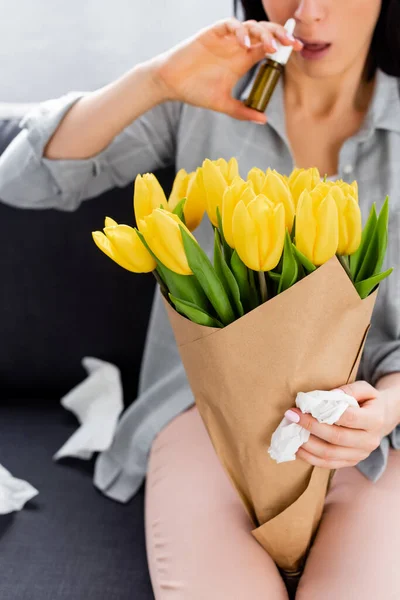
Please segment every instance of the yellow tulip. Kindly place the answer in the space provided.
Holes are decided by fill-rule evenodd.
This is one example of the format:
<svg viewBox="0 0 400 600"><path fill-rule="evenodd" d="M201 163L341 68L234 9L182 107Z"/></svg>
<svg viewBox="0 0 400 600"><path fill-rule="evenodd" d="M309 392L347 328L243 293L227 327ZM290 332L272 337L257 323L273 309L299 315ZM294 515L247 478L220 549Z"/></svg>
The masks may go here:
<svg viewBox="0 0 400 600"><path fill-rule="evenodd" d="M233 228L234 247L242 261L250 268L256 271L269 271L276 267L282 255L285 235L285 212L282 204L273 206L264 195L259 195L247 205L241 200L234 209L232 222Z"/></svg>
<svg viewBox="0 0 400 600"><path fill-rule="evenodd" d="M294 204L291 192L288 186L277 172L268 170L261 190L261 194L265 195L274 205L283 204L285 211L285 220L286 228L291 232L292 230L295 212Z"/></svg>
<svg viewBox="0 0 400 600"><path fill-rule="evenodd" d="M180 227L183 227L193 239L195 239L179 218L178 216L162 209L155 209L152 213L144 218L140 223L140 230L144 237L146 242L151 250L161 263L169 269L181 275L191 275L192 273L188 263L183 244Z"/></svg>
<svg viewBox="0 0 400 600"><path fill-rule="evenodd" d="M166 209L168 208L167 200L164 192L156 177L152 174L146 174L142 176L140 175L136 176L134 191L134 211L137 224L139 228L139 223L155 209L161 206Z"/></svg>
<svg viewBox="0 0 400 600"><path fill-rule="evenodd" d="M293 198L294 203L296 208L300 196L303 190L312 191L315 186L319 184L321 180L319 172L317 168L312 168L308 169L294 169L294 170L289 178L289 183Z"/></svg>
<svg viewBox="0 0 400 600"><path fill-rule="evenodd" d="M290 187L291 187L294 181L302 170L303 169L298 168L294 168L288 178L288 183Z"/></svg>
<svg viewBox="0 0 400 600"><path fill-rule="evenodd" d="M239 177L236 177L231 186L227 187L223 195L222 208L222 224L224 236L226 241L231 248L234 248L234 244L232 228L232 219L234 210L239 201L243 201L246 205L256 197L251 181L246 182Z"/></svg>
<svg viewBox="0 0 400 600"><path fill-rule="evenodd" d="M247 176L247 180L253 184L254 192L255 190L256 195L260 194L266 176L265 172L260 169L261 168L254 167L249 171Z"/></svg>
<svg viewBox="0 0 400 600"><path fill-rule="evenodd" d="M284 184L289 190L290 192L289 177L280 173L274 169L268 168L266 171L266 175L273 173L279 177Z"/></svg>
<svg viewBox="0 0 400 600"><path fill-rule="evenodd" d="M184 214L185 222L189 230L192 231L198 227L204 215L206 204L205 193L200 169L198 168L195 172L187 173L185 169L181 169L176 175L171 193L168 200L168 209L172 212L180 201L185 197Z"/></svg>
<svg viewBox="0 0 400 600"><path fill-rule="evenodd" d="M358 204L358 186L357 181L353 181L350 185L342 180L336 180L338 181L333 182L332 181L333 185L338 185L342 190L346 196L351 195L354 199Z"/></svg>
<svg viewBox="0 0 400 600"><path fill-rule="evenodd" d="M336 254L338 248L339 238L338 210L334 197L329 189L327 195L321 198L318 194L314 194L314 198L305 188L299 199L296 214L296 246L312 263L318 266L326 262Z"/></svg>
<svg viewBox="0 0 400 600"><path fill-rule="evenodd" d="M153 271L156 267L156 262L144 245L140 239L135 229L126 225L120 225L109 217L106 217L104 232L98 231L92 232L93 239L98 248L104 252L109 257L122 267L132 272L139 273L145 273Z"/></svg>
<svg viewBox="0 0 400 600"><path fill-rule="evenodd" d="M226 159L221 158L213 162L220 168L220 170L228 184L232 183L235 177L239 175L238 161L233 157L228 161L224 160Z"/></svg>
<svg viewBox="0 0 400 600"><path fill-rule="evenodd" d="M338 211L339 239L337 252L341 255L349 255L355 253L361 242L362 224L362 220L360 208L353 196L346 187L333 186L330 191L336 203ZM346 196L345 191L348 192Z"/></svg>
<svg viewBox="0 0 400 600"><path fill-rule="evenodd" d="M223 159L218 159L217 161L213 161L206 159L201 167L201 171L206 200L206 208L208 216L214 226L218 226L217 215L217 206L222 214L222 198L227 187L232 184L233 180L238 176L238 167L236 159L232 158L228 163Z"/></svg>

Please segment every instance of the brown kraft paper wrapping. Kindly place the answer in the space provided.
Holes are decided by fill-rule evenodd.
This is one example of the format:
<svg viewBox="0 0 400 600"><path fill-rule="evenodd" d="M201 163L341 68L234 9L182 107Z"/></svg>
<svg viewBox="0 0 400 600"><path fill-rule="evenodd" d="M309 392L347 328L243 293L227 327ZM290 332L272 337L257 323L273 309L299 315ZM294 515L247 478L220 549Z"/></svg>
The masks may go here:
<svg viewBox="0 0 400 600"><path fill-rule="evenodd" d="M362 301L338 260L334 258L289 289L221 330L197 325L180 315L166 302L167 310L183 362L198 408L219 458L241 498L254 526L252 533L281 569L289 573L300 570L321 517L331 471L311 466L300 460L278 464L269 457L268 450L272 434L282 419L285 411L294 405L297 393L319 389L329 390L354 380L367 334L377 292Z"/></svg>

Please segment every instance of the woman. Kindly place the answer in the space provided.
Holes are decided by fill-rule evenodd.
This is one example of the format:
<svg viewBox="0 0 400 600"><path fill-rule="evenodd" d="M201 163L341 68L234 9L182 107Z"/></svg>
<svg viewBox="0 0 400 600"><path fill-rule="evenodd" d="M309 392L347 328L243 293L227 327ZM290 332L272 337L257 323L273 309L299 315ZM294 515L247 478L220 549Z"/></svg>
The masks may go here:
<svg viewBox="0 0 400 600"><path fill-rule="evenodd" d="M288 174L294 166L317 166L321 173L359 182L361 208L365 217L373 201L381 203L387 193L391 196L389 264L400 267L400 169L396 168L400 151L399 40L400 10L398 0L243 0L246 22L231 19L215 24L168 52L138 66L117 81L94 93L72 95L43 105L23 121L23 130L0 160L0 197L11 205L72 210L85 200L114 185L125 185L137 175L172 163L191 172L206 158L237 156L244 175L252 166L271 167ZM147 455L152 443L146 491L146 539L151 576L156 600L288 599L286 589L272 560L250 534L251 525L214 452L198 414L158 295L154 304L141 379L140 397L123 417L113 448L97 462L96 483L111 497L127 501L139 487L147 468ZM400 540L400 519L396 516L400 489L400 457L388 445L400 447L397 428L400 421L400 276L396 273L383 283L364 355L360 381L342 388L355 396L363 410L347 410L338 426L319 425L315 420L292 411L292 418L312 431L310 439L298 452L298 458L314 465L337 469L319 532L312 547L296 597L303 600L399 598L400 578L395 549ZM267 52L273 52L277 41L294 46L294 52L265 116L244 106L255 66ZM197 233L202 244L211 248L211 232L204 223ZM282 26L290 16L296 19L295 39L287 36Z"/></svg>

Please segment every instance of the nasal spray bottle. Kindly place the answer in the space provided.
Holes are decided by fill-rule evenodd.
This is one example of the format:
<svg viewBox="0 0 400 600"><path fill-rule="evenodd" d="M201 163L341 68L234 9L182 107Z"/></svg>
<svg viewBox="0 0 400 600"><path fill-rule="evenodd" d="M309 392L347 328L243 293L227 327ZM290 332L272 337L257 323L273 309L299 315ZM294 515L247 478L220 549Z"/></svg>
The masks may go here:
<svg viewBox="0 0 400 600"><path fill-rule="evenodd" d="M266 55L266 59L261 65L256 76L253 86L248 97L244 102L246 106L261 112L265 112L269 102L286 64L290 57L293 50L293 46L284 46L278 42L278 49L275 53ZM285 23L284 27L287 32L293 35L296 23L295 19L291 18Z"/></svg>

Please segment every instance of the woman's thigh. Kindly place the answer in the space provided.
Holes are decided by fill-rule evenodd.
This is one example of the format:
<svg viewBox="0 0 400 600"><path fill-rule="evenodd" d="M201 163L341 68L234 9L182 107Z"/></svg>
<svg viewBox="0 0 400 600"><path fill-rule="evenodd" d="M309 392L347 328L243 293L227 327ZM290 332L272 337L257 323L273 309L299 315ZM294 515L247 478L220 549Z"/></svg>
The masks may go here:
<svg viewBox="0 0 400 600"><path fill-rule="evenodd" d="M323 518L316 538L312 548L298 589L297 600L398 600L400 596L400 452L391 450L387 470L378 482L372 483L355 468L341 469L335 475L331 489L327 497Z"/></svg>
<svg viewBox="0 0 400 600"><path fill-rule="evenodd" d="M157 437L152 448L146 485L146 542L150 573L156 600L288 600L284 585L272 560L251 534L252 525L233 487L219 462L196 408L192 408L173 420Z"/></svg>

